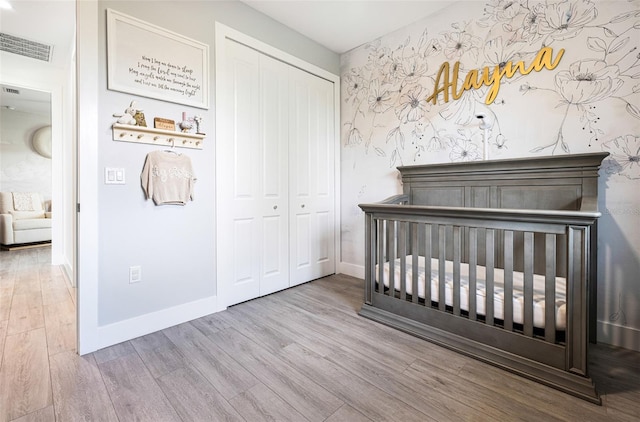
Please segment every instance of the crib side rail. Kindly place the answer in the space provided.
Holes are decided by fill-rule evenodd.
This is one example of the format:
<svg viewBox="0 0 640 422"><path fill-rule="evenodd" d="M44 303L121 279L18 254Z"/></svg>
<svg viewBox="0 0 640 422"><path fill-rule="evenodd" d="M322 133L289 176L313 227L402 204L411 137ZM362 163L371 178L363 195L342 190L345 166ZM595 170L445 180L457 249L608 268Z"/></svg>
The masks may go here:
<svg viewBox="0 0 640 422"><path fill-rule="evenodd" d="M589 262L591 258L590 232L600 214L596 211L569 211L441 207L385 204L360 204L365 213L366 252L365 257L365 303L370 305L382 301L386 303L397 300L452 315L481 326L478 336L488 327L507 333L503 341L516 349L526 349L535 344L535 351L520 350L524 355L531 354L543 363L585 376L587 371L586 349L583 342L587 335L588 308ZM545 304L555 304L557 269L560 264L566 267L566 329L560 334L556 329L557 318L555 306L544 306L544 331L534 328L534 300L533 281L537 259L542 259L544 283ZM427 276L421 281L424 294L418 298L418 250L426 257L438 258L438 292L433 292ZM519 264L523 280L522 290L523 318L515 324L512 298L514 289L514 242L519 244L522 250ZM477 273L480 250L484 249L482 263L485 268L486 303L477 303L475 291L479 279ZM504 309L494 309L495 276L497 270L504 275ZM468 294L465 311L461 311L460 274L461 265L468 265ZM445 261L453 261L453 286L448 292L453 296L449 307L445 300ZM380 281L385 277L383 264L388 262L388 289ZM431 274L431 259L424 259L424 274ZM531 339L520 343L511 340L511 334ZM557 250L559 237L563 237L564 254ZM492 330L491 340L500 343L502 334L495 335ZM542 258L534 253L535 248L542 249ZM470 332L467 321L461 331ZM396 261L399 266L399 277L396 276ZM478 310L481 305L484 315L480 316ZM495 266L499 257L502 266ZM436 303L432 297L440 298Z"/></svg>

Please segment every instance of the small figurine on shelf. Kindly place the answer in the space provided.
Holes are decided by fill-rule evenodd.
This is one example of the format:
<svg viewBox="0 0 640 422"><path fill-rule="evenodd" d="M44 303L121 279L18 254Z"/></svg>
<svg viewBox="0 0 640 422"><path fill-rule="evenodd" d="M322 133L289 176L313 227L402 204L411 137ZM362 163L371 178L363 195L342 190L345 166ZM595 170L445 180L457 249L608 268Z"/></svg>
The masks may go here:
<svg viewBox="0 0 640 422"><path fill-rule="evenodd" d="M195 121L196 127L196 133L198 134L205 135L201 131L202 116L198 115L197 115L192 119Z"/></svg>
<svg viewBox="0 0 640 422"><path fill-rule="evenodd" d="M182 120L179 126L182 130L180 130L184 133L188 133L193 127L193 119L187 119L186 114L186 112L182 112Z"/></svg>
<svg viewBox="0 0 640 422"><path fill-rule="evenodd" d="M136 121L137 126L145 127L147 126L146 121L145 114L144 116L143 110L136 110L135 115L134 113L134 118Z"/></svg>
<svg viewBox="0 0 640 422"><path fill-rule="evenodd" d="M116 113L113 114L114 117L118 117L117 123L131 125L136 126L137 122L134 116L135 116L138 111L135 107L136 102L132 101L129 107L125 109L124 113L120 114Z"/></svg>

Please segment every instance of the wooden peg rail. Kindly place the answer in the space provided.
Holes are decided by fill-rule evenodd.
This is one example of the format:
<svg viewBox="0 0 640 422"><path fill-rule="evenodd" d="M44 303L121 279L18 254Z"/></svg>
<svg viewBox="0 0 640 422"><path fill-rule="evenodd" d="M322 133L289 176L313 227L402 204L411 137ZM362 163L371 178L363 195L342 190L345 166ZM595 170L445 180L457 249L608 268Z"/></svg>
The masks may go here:
<svg viewBox="0 0 640 422"><path fill-rule="evenodd" d="M202 149L204 139L205 135L201 134L185 133L160 129L151 128L140 126L135 126L115 123L112 127L113 131L113 140L116 141L140 143L163 146L197 149Z"/></svg>

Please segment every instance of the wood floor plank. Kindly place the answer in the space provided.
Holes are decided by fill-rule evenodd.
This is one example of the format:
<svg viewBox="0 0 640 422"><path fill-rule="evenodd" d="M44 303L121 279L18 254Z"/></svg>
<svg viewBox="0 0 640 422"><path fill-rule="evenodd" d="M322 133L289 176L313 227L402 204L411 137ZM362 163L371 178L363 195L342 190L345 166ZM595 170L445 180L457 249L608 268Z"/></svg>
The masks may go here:
<svg viewBox="0 0 640 422"><path fill-rule="evenodd" d="M292 344L283 349L282 356L286 361L320 385L335 394L342 400L369 418L376 421L383 420L408 422L413 421L420 422L437 420L430 416L410 408L385 392L329 361L297 344Z"/></svg>
<svg viewBox="0 0 640 422"><path fill-rule="evenodd" d="M67 351L51 356L51 375L55 413L58 421L114 421L118 420L112 403L93 355L81 357L71 351Z"/></svg>
<svg viewBox="0 0 640 422"><path fill-rule="evenodd" d="M45 330L42 328L7 336L5 342L4 363L0 372L0 421L9 421L43 408L52 404L52 395L50 382Z"/></svg>
<svg viewBox="0 0 640 422"><path fill-rule="evenodd" d="M15 274L14 295L20 295L33 294L35 293L40 294L41 285L38 276L28 269L19 269Z"/></svg>
<svg viewBox="0 0 640 422"><path fill-rule="evenodd" d="M25 332L31 330L44 327L44 315L41 296L40 292L30 293L14 294L12 300L8 326L8 335Z"/></svg>
<svg viewBox="0 0 640 422"><path fill-rule="evenodd" d="M484 363L471 359L460 372L459 376L476 384L486 386L485 388L495 393L509 397L515 402L525 403L543 409L549 409L548 413L552 413L558 417L567 419L576 418L583 421L594 421L601 420L606 415L606 411L600 406L595 405L567 394L561 393L548 387Z"/></svg>
<svg viewBox="0 0 640 422"><path fill-rule="evenodd" d="M6 337L7 331L8 320L3 320L5 321L0 320L0 370L2 370L3 358L5 341Z"/></svg>
<svg viewBox="0 0 640 422"><path fill-rule="evenodd" d="M490 419L493 415L483 413L477 409L467 405L458 398L453 398L434 389L429 389L429 399L425 400L424 392L426 384L407 377L401 372L396 371L383 364L372 365L360 356L350 353L345 349L340 349L325 358L355 375L358 376L381 389L392 396L397 400L422 412L439 421L458 420L470 420L478 418Z"/></svg>
<svg viewBox="0 0 640 422"><path fill-rule="evenodd" d="M99 364L113 360L118 358L124 356L131 354L136 353L135 349L132 345L130 341L126 341L112 346L101 349L93 353L93 354L98 365Z"/></svg>
<svg viewBox="0 0 640 422"><path fill-rule="evenodd" d="M67 286L63 284L62 285L55 283L42 283L42 295L43 305L49 305L55 303L62 302L68 299L72 299L69 293Z"/></svg>
<svg viewBox="0 0 640 422"><path fill-rule="evenodd" d="M130 420L156 422L161 421L181 421L175 410L149 372L137 353L131 353L105 362L98 365L108 392L119 420Z"/></svg>
<svg viewBox="0 0 640 422"><path fill-rule="evenodd" d="M558 421L562 420L555 415L533 405L518 402L509 397L508 393L503 391L498 393L489 390L483 383L477 384L461 377L442 370L438 367L425 360L417 360L403 374L426 389L436 390L453 398L459 399L463 397L466 404L485 414L497 417L501 420L518 420L535 422L542 421Z"/></svg>
<svg viewBox="0 0 640 422"><path fill-rule="evenodd" d="M188 362L176 346L169 340L164 333L160 331L131 340L131 343L147 367L154 378L170 373L178 369L183 368L188 365Z"/></svg>
<svg viewBox="0 0 640 422"><path fill-rule="evenodd" d="M258 383L257 379L226 353L222 349L189 323L179 325L163 330L164 334L177 346L180 351L190 362L225 398L229 399L247 390Z"/></svg>
<svg viewBox="0 0 640 422"><path fill-rule="evenodd" d="M0 286L0 321L8 321L9 319L13 294L13 285L8 284L4 286Z"/></svg>
<svg viewBox="0 0 640 422"><path fill-rule="evenodd" d="M403 370L411 364L415 359L413 355L394 346L395 345L384 342L384 337L380 336L371 336L358 330L354 330L351 326L339 318L334 318L326 314L320 313L312 313L305 311L301 311L294 314L289 318L297 324L300 324L302 329L316 331L321 335L328 339L333 338L339 338L340 344L353 350L367 350L369 358L394 368L399 371Z"/></svg>
<svg viewBox="0 0 640 422"><path fill-rule="evenodd" d="M248 421L257 422L263 421L268 422L272 421L293 422L297 422L306 421L306 419L292 407L267 387L262 384L258 384L245 392L241 393L230 401L231 405Z"/></svg>
<svg viewBox="0 0 640 422"><path fill-rule="evenodd" d="M230 308L225 312L234 317L235 321L233 328L246 336L259 343L274 353L278 352L284 347L295 342L295 338L289 335L277 326L266 324L262 324L262 319L265 315L259 311L253 310L246 306L247 304L243 304Z"/></svg>
<svg viewBox="0 0 640 422"><path fill-rule="evenodd" d="M42 409L36 411L29 414L13 420L12 422L56 422L53 404Z"/></svg>
<svg viewBox="0 0 640 422"><path fill-rule="evenodd" d="M46 326L64 325L74 323L76 319L75 311L76 309L74 303L68 295L64 301L50 303L43 306L45 322Z"/></svg>
<svg viewBox="0 0 640 422"><path fill-rule="evenodd" d="M325 422L374 422L350 406L345 404L332 415L328 418L327 418Z"/></svg>
<svg viewBox="0 0 640 422"><path fill-rule="evenodd" d="M227 312L220 312L213 314L191 321L192 325L206 335L217 332L217 331L228 328L234 325L234 321L229 319Z"/></svg>
<svg viewBox="0 0 640 422"><path fill-rule="evenodd" d="M323 421L344 404L341 400L283 361L275 356L266 349L244 336L234 329L230 328L211 335L208 337L223 349L271 390L281 397L307 419L311 421Z"/></svg>
<svg viewBox="0 0 640 422"><path fill-rule="evenodd" d="M50 356L65 351L76 351L77 339L77 333L76 324L75 321L71 323L62 325L46 325L48 352Z"/></svg>
<svg viewBox="0 0 640 422"><path fill-rule="evenodd" d="M185 421L245 421L238 413L213 386L201 374L191 367L183 367L158 378L158 382L167 397L181 418Z"/></svg>

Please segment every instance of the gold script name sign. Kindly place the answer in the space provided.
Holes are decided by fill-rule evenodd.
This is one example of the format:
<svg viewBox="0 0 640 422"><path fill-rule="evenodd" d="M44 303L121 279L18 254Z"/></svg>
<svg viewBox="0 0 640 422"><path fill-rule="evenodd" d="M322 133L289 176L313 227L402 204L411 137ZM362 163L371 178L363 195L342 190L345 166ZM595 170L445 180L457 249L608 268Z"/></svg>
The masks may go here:
<svg viewBox="0 0 640 422"><path fill-rule="evenodd" d="M491 104L496 98L500 88L500 84L503 77L512 78L517 72L523 75L527 75L533 71L537 72L545 68L551 70L555 69L558 65L565 51L564 49L560 49L554 60L553 56L553 52L551 47L543 47L537 54L532 63L527 68L522 60L515 63L510 61L503 65L496 65L491 73L491 67L485 67L481 70L477 69L471 70L466 76L462 87L458 92L458 77L460 62L455 62L453 69L453 73L450 79L450 66L449 62L443 63L438 72L433 93L427 98L427 102L437 103L437 97L442 91L444 98L444 103L448 102L450 93L454 100L459 99L466 90L481 88L483 85L491 87L485 100L486 105Z"/></svg>

